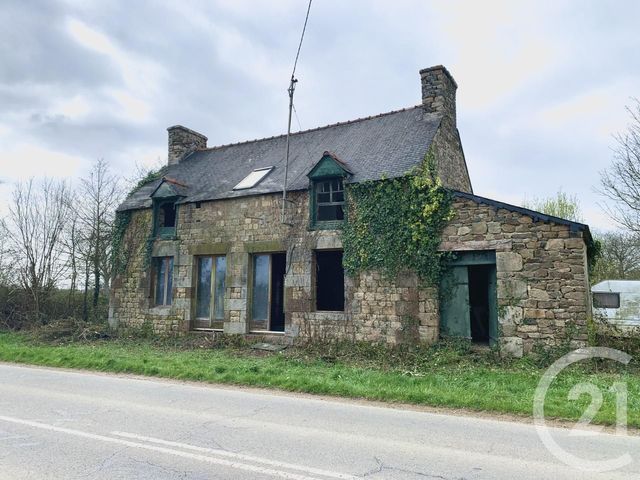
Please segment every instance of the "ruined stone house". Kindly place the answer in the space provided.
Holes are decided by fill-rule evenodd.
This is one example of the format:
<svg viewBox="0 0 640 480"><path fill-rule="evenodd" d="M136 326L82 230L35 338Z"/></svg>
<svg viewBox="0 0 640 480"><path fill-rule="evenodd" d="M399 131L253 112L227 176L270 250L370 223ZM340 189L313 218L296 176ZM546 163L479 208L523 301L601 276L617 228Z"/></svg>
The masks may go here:
<svg viewBox="0 0 640 480"><path fill-rule="evenodd" d="M556 343L570 336L578 342L586 339L586 323L591 311L587 269L587 246L591 239L588 226L474 195L456 123L456 82L444 66L421 70L422 102L417 106L300 132L291 136L285 221L281 218L286 136L279 136L208 148L206 136L179 125L168 129L168 163L161 176L137 188L119 208L123 234L119 253L125 265L116 271L110 305L110 322L114 325L152 325L156 332L221 331L231 334L257 334L285 339L344 338L393 343L408 340L434 343L441 335L462 336L482 344L498 344L516 356L526 352L537 342ZM447 296L435 288L423 287L411 271L392 279L374 270L347 277L342 266L342 229L346 188L353 183L401 176L421 163L429 150L435 159L440 180L454 194L454 215L442 233L441 250L457 252L445 275Z"/></svg>

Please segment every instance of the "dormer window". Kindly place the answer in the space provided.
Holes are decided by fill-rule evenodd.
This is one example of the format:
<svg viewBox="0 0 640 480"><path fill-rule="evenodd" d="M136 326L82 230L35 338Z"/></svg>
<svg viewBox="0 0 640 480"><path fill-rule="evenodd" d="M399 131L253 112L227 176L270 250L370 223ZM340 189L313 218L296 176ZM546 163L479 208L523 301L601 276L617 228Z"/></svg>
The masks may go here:
<svg viewBox="0 0 640 480"><path fill-rule="evenodd" d="M340 221L344 220L344 187L342 177L333 179L318 181L315 186L316 202L316 221Z"/></svg>
<svg viewBox="0 0 640 480"><path fill-rule="evenodd" d="M165 228L175 228L176 220L176 205L172 202L165 202L159 205L158 212L158 227L162 229Z"/></svg>
<svg viewBox="0 0 640 480"><path fill-rule="evenodd" d="M311 170L308 175L310 182L310 228L331 229L340 228L345 218L345 184L352 174L346 164L329 152L325 152L320 160Z"/></svg>
<svg viewBox="0 0 640 480"><path fill-rule="evenodd" d="M154 226L155 236L163 238L175 237L177 216L177 208L175 203L175 199L169 199L165 200L155 200L154 217Z"/></svg>
<svg viewBox="0 0 640 480"><path fill-rule="evenodd" d="M187 191L188 187L174 179L164 177L152 194L154 219L153 224L154 235L159 238L174 238L176 235L177 219L178 212L177 207L178 202L187 195Z"/></svg>

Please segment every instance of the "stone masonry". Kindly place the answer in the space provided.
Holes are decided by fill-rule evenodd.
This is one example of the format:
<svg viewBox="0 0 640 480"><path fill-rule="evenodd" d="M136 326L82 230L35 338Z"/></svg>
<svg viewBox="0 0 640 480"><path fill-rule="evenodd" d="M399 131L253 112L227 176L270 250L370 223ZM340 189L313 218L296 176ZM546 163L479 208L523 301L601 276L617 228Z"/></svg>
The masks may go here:
<svg viewBox="0 0 640 480"><path fill-rule="evenodd" d="M530 351L536 342L554 345L566 340L572 340L577 344L584 344L587 339L586 326L591 311L587 265L587 247L581 231L572 232L570 226L536 221L529 216L518 212L483 204L467 199L457 199L454 205L455 217L444 230L441 248L446 251L496 250L498 318L500 340L504 348L518 356Z"/></svg>
<svg viewBox="0 0 640 480"><path fill-rule="evenodd" d="M286 252L288 271L285 282L286 337L318 339L339 338L396 343L407 341L436 342L439 332L438 289L422 289L415 275L405 272L392 280L376 272L365 272L353 278L345 277L345 312L322 312L314 310L313 250L342 248L340 230L308 230L308 192L295 192L291 197L290 217L294 226L280 224L279 195L266 195L202 203L199 209L195 204L180 205L179 222L175 240L157 240L153 248L153 256L174 256L174 301L171 307L151 307L149 270L142 261L146 234L127 238L129 252L133 252L127 271L115 282L112 306L116 320L128 325L150 322L156 332L185 331L189 330L194 306L195 261L196 255L225 254L227 259L224 332L237 334L249 333L248 310L248 276L251 254L265 252ZM537 341L554 345L566 338L568 325L572 324L576 334L572 337L577 343L586 341L586 321L590 310L586 269L586 247L581 233L571 231L569 226L533 221L530 216L465 199L457 199L454 204L455 216L443 232L442 249L448 251L496 250L500 336L503 347L516 356L529 351ZM132 225L143 225L137 230L144 233L150 224L150 210L140 210L133 213Z"/></svg>
<svg viewBox="0 0 640 480"><path fill-rule="evenodd" d="M182 158L196 149L202 149L207 147L207 137L186 127L179 125L168 127L168 164L171 165L179 163Z"/></svg>
<svg viewBox="0 0 640 480"><path fill-rule="evenodd" d="M233 334L249 332L247 308L250 254L286 252L288 269L285 284L286 335L292 338L348 338L393 343L420 338L431 343L437 339L437 317L425 314L436 307L435 301L418 288L416 275L407 273L394 280L386 279L376 272L364 273L354 278L345 278L345 312L330 312L314 311L313 250L342 248L339 230L308 230L308 192L296 192L290 196L292 206L288 213L293 227L280 223L280 197L276 195L257 196L213 202L203 202L198 209L194 203L179 206L179 222L175 240L155 240L152 256L174 256L173 305L153 308L150 272L143 259L151 218L151 210L133 211L129 232L138 231L138 235L127 235L125 249L130 252L127 270L115 280L111 304L112 322L122 325L151 324L156 332L163 333L189 330L194 307L195 259L198 255L224 254L227 258L224 331Z"/></svg>

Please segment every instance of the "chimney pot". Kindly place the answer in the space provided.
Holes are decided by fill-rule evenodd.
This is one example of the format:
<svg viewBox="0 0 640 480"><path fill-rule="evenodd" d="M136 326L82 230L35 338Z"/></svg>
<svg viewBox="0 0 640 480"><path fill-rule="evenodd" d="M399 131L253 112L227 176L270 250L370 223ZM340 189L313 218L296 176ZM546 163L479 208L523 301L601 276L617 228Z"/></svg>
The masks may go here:
<svg viewBox="0 0 640 480"><path fill-rule="evenodd" d="M180 125L175 125L167 129L168 133L168 165L178 164L184 157L195 150L207 148L207 137L195 131Z"/></svg>

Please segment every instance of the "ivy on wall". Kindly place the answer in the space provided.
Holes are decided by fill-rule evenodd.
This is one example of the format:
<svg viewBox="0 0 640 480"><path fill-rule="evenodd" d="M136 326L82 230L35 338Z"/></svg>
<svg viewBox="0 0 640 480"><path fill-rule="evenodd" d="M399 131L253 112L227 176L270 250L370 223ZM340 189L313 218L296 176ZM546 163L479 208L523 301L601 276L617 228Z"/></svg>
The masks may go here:
<svg viewBox="0 0 640 480"><path fill-rule="evenodd" d="M111 250L112 271L115 273L123 273L126 269L128 261L123 249L124 238L131 221L132 215L131 211L120 211L116 213L113 232Z"/></svg>
<svg viewBox="0 0 640 480"><path fill-rule="evenodd" d="M343 232L344 268L349 275L368 270L378 270L392 278L404 269L415 271L423 282L429 285L436 285L441 277L443 253L438 251L442 232L446 224L452 217L452 196L442 185L436 174L436 166L433 153L429 150L421 166L399 178L378 180L349 185L347 192L347 216Z"/></svg>
<svg viewBox="0 0 640 480"><path fill-rule="evenodd" d="M131 222L132 216L132 211L128 210L116 212L114 226L114 232L112 237L111 260L114 274L121 274L125 272L128 265L129 259L124 244L124 239ZM128 194L131 195L143 186L149 183L161 179L166 170L166 167L162 167L157 170L149 170L136 184ZM152 231L146 236L144 250L144 266L147 267L151 264L152 251L154 236Z"/></svg>
<svg viewBox="0 0 640 480"><path fill-rule="evenodd" d="M135 192L143 186L151 182L158 180L163 177L166 172L167 167L163 166L156 170L151 170L147 171L144 175L129 192L129 196Z"/></svg>

